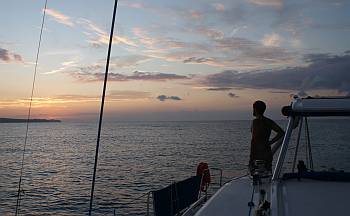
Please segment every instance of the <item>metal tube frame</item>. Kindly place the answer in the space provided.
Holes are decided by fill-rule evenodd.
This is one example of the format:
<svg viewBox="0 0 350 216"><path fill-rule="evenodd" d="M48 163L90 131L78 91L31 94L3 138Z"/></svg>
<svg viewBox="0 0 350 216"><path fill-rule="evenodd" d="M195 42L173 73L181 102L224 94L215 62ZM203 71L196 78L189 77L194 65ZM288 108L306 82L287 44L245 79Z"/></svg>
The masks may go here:
<svg viewBox="0 0 350 216"><path fill-rule="evenodd" d="M303 124L303 120L302 116L300 122L299 127L297 141L295 152L293 162L292 172L294 172L296 163L297 156L300 142L301 134Z"/></svg>
<svg viewBox="0 0 350 216"><path fill-rule="evenodd" d="M307 120L305 116L305 153L306 167L309 168L309 153L308 146L309 148L308 139L307 125L307 123L308 125Z"/></svg>
<svg viewBox="0 0 350 216"><path fill-rule="evenodd" d="M312 171L313 169L313 161L311 148L310 135L308 123L307 117L305 117L305 123L307 138L307 145L308 153L307 151L309 162L309 167Z"/></svg>
<svg viewBox="0 0 350 216"><path fill-rule="evenodd" d="M222 185L223 173L223 170L219 168L217 168L213 167L215 168L210 168L210 170L216 170L220 172L219 184L221 188Z"/></svg>
<svg viewBox="0 0 350 216"><path fill-rule="evenodd" d="M280 151L279 154L277 161L272 178L272 180L277 180L275 179L279 178L282 168L286 153L288 149L288 146L292 132L294 123L295 122L295 118L294 116L290 116L289 119L286 132L284 137L283 140L282 146Z"/></svg>

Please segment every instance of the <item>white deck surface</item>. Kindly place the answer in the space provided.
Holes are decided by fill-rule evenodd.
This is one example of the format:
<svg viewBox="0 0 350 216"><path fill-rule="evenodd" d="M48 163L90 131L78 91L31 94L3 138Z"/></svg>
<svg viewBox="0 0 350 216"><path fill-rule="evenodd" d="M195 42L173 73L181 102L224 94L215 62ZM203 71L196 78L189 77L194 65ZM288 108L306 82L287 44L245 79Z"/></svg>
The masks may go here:
<svg viewBox="0 0 350 216"><path fill-rule="evenodd" d="M271 202L271 216L344 216L350 215L350 182L340 182L320 181L304 179L299 180L295 179L273 183L272 190L266 188L268 195L267 199ZM249 211L248 202L250 201L252 192L252 180L248 178L242 178L225 184L218 192L211 197L194 216L239 216L248 215ZM257 194L256 192L253 200L257 205ZM254 209L250 215L254 216ZM270 197L274 197L271 201ZM273 194L270 193L274 190Z"/></svg>
<svg viewBox="0 0 350 216"><path fill-rule="evenodd" d="M194 216L207 216L211 215L212 216L216 215L221 216L248 215L249 210L248 203L251 199L252 189L251 180L248 178L243 178L230 182L226 184L206 202L202 208Z"/></svg>
<svg viewBox="0 0 350 216"><path fill-rule="evenodd" d="M279 215L288 216L329 216L334 215L341 216L350 215L350 182L333 182L309 180L303 179L300 181L294 179L278 184L279 189L278 192L279 206Z"/></svg>

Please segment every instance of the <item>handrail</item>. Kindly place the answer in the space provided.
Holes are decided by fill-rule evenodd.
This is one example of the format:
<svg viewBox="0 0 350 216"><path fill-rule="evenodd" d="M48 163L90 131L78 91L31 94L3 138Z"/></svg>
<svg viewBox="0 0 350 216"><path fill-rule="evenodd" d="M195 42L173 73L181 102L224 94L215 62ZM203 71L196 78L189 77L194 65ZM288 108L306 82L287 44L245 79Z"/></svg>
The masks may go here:
<svg viewBox="0 0 350 216"><path fill-rule="evenodd" d="M280 151L279 154L275 168L272 178L272 180L276 180L279 177L283 164L287 149L288 149L288 145L292 132L295 118L296 117L293 116L289 117L289 121L288 123L286 132L284 137L283 140L282 146Z"/></svg>
<svg viewBox="0 0 350 216"><path fill-rule="evenodd" d="M152 191L149 191L145 193L140 196L136 197L137 198L132 199L132 201L124 203L120 203L123 205L127 205L131 204L136 203L135 201L139 200L147 195L147 215L149 215L149 201L150 195ZM116 208L114 208L114 215L116 215L115 212L116 212Z"/></svg>
<svg viewBox="0 0 350 216"><path fill-rule="evenodd" d="M217 168L213 167L215 168L211 168L209 169L216 170L220 171L220 177L219 184L221 188L222 185L222 180L223 174L223 170L219 168ZM214 174L213 176L215 176Z"/></svg>
<svg viewBox="0 0 350 216"><path fill-rule="evenodd" d="M194 208L195 208L202 203L205 202L207 197L205 196L201 196L203 197L200 197L197 201L187 208L185 212L181 215L184 216L191 215L192 212L193 214ZM224 183L225 184L232 181L242 178L249 175L248 173L240 176L235 177ZM218 168L217 168L213 168L215 169L222 170ZM212 167L211 169L213 169Z"/></svg>
<svg viewBox="0 0 350 216"><path fill-rule="evenodd" d="M198 206L204 202L206 202L206 197L204 196L202 197L201 197L195 202L184 211L181 215L181 216L185 216L189 215L189 216L193 214L194 208L198 207Z"/></svg>
<svg viewBox="0 0 350 216"><path fill-rule="evenodd" d="M231 179L225 182L224 184L226 184L232 181L234 181L244 177L249 176L249 173L246 173L246 174L235 177L234 177Z"/></svg>
<svg viewBox="0 0 350 216"><path fill-rule="evenodd" d="M153 191L154 190L151 190L133 199L129 202L121 203L123 205L129 205L135 203L145 196L147 196L146 207L146 215L149 216L150 216L150 205L151 201L150 197ZM219 171L219 182L220 188L222 187L223 183L223 170L219 168L215 167L214 168L210 168L210 170L214 170ZM202 196L186 210L184 214L189 211L187 211L187 210L193 207L196 207L196 203L197 205L208 197L204 196ZM236 177L230 180L238 179L247 175L246 173L245 175ZM118 208L114 208L114 216L116 215L116 209ZM210 174L213 176L217 176L216 174L212 173ZM212 182L211 184L213 184Z"/></svg>

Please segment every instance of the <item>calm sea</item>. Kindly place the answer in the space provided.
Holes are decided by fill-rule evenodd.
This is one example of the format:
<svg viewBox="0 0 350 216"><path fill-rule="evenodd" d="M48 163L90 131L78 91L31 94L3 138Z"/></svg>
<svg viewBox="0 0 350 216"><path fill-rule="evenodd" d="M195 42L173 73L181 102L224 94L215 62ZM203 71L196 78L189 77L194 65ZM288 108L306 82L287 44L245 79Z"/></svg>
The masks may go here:
<svg viewBox="0 0 350 216"><path fill-rule="evenodd" d="M224 181L228 181L231 177L245 174L249 152L250 132L250 121L211 121L209 122L129 122L107 123L103 125L95 191L94 210L94 215L113 215L114 209L117 215L145 215L146 209L146 196L135 202L136 198L149 191L159 189L176 181L182 180L195 174L197 164L202 161L207 162L211 168L219 168L223 170ZM24 215L86 215L88 211L91 182L96 140L97 123L66 123L34 123L30 124L27 149L24 164L23 183L24 194L21 204L20 213ZM25 131L25 124L0 124L0 215L13 215L15 210L17 189ZM321 169L327 169L333 167L349 170L350 160L350 130L349 119L343 120L316 120L310 122L311 137L313 144L314 163L319 162ZM214 182L218 182L218 171L213 170ZM279 121L282 127L286 126L286 121ZM304 152L302 146L299 151Z"/></svg>

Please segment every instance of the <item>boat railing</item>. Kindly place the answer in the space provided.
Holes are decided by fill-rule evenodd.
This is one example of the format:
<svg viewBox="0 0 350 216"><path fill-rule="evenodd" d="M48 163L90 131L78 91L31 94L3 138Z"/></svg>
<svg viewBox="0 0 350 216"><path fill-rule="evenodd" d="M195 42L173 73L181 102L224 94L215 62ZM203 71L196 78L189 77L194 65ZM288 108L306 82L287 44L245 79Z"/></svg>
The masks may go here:
<svg viewBox="0 0 350 216"><path fill-rule="evenodd" d="M195 214L198 210L208 199L211 195L206 194L205 196L200 197L197 201L187 208L181 216L191 216L195 215ZM224 183L225 184L230 182L233 181L240 179L249 175L249 173L247 173L242 175L234 177ZM216 191L221 188L223 184L222 181L223 178L222 177L223 171L220 169L210 168L213 170L219 170L220 172L220 183L216 185L218 185L220 186Z"/></svg>
<svg viewBox="0 0 350 216"><path fill-rule="evenodd" d="M191 212L196 208L202 205L212 194L220 188L222 187L223 183L223 170L219 168L215 167L214 168L210 168L211 174L211 176L214 181L211 182L210 185L215 187L210 187L205 191L200 191L197 201L193 203L187 208L180 213L180 215L191 215L190 212ZM139 196L129 201L130 202L123 203L124 206L128 206L136 204L142 205L140 204L144 203L146 207L146 209L145 215L148 216L154 215L153 203L153 199L152 195L155 190L153 190L142 194ZM117 208L113 208L114 215L117 215Z"/></svg>
<svg viewBox="0 0 350 216"><path fill-rule="evenodd" d="M146 203L146 214L147 216L151 215L150 208L149 203L150 205L150 200L152 192L153 191L149 191L135 198L128 202L123 203L124 206L128 206L133 204L137 204ZM114 208L113 211L113 215L116 216L117 214L117 208ZM142 199L146 197L146 201L145 201Z"/></svg>
<svg viewBox="0 0 350 216"><path fill-rule="evenodd" d="M214 168L216 167L212 168L209 168L212 170L219 171L219 185L221 188L222 184L223 172L223 170L219 168Z"/></svg>

